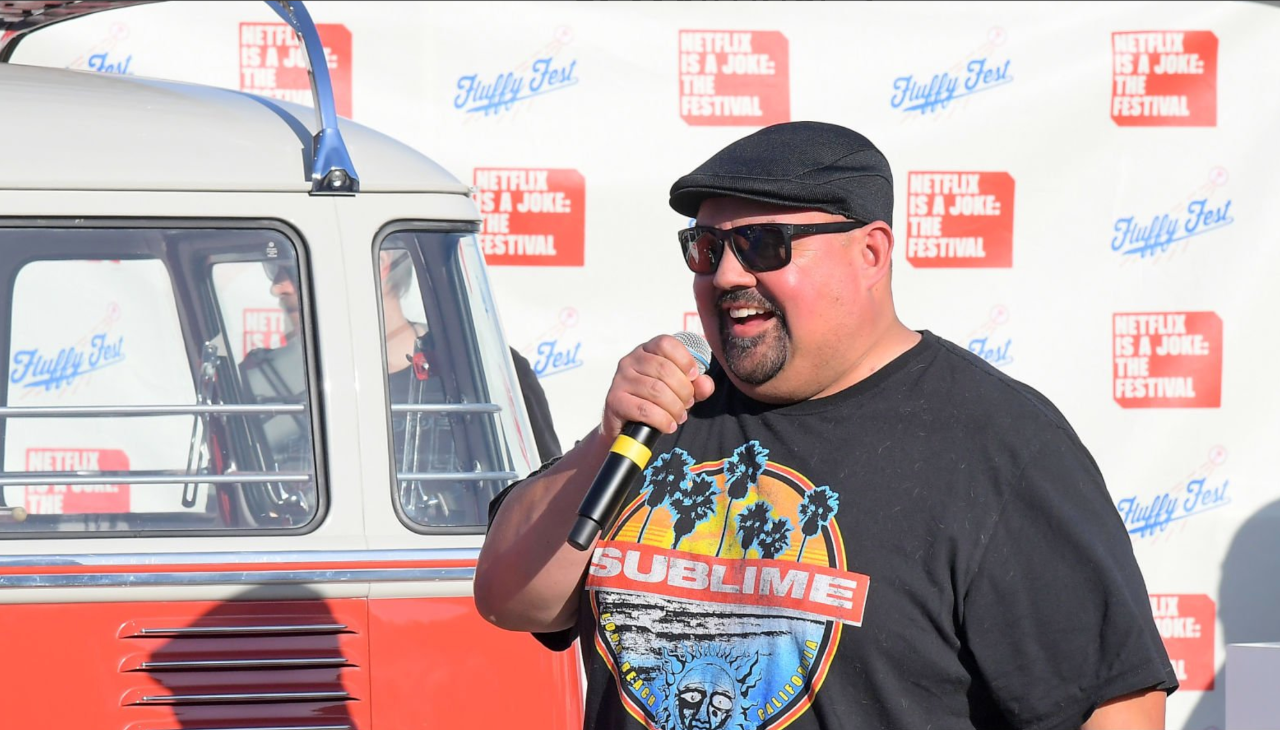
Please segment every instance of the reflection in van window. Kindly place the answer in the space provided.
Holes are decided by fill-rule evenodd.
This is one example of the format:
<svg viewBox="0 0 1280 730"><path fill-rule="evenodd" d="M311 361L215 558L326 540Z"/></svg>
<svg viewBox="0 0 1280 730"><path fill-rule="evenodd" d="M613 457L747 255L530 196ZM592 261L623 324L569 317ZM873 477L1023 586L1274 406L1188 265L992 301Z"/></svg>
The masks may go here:
<svg viewBox="0 0 1280 730"><path fill-rule="evenodd" d="M312 523L320 508L313 444L313 404L309 394L298 259L294 243L280 230L258 230L79 228L0 228L0 299L9 315L0 319L0 345L4 368L0 391L0 538L44 533L240 531L298 528Z"/></svg>
<svg viewBox="0 0 1280 730"><path fill-rule="evenodd" d="M392 460L398 509L405 520L424 527L468 528L479 532L487 522L487 503L516 475L500 421L514 419L511 393L518 392L511 382L506 353L498 339L485 334L498 331L488 319L493 307L471 295L480 287L468 279L478 267L473 234L403 230L383 238L376 259L381 289L381 306L387 361Z"/></svg>

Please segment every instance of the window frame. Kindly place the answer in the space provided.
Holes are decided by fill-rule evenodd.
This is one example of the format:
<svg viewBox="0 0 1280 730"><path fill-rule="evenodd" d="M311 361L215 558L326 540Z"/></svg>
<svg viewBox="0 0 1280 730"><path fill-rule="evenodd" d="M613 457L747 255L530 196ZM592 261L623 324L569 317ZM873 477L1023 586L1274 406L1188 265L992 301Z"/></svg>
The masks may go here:
<svg viewBox="0 0 1280 730"><path fill-rule="evenodd" d="M398 520L409 530L419 535L484 535L488 528L487 521L471 525L428 525L409 518L401 504L399 470L395 451L393 418L387 357L384 345L381 351L384 418L387 431L386 448L388 460L392 506ZM490 440L502 467L516 475L507 481L507 486L518 479L510 444L499 419L504 406L494 398L493 390L497 385L487 378L483 364L454 356L449 366L456 374L460 373L459 361L468 366L467 377L484 392L485 403L498 405L499 412L475 414L485 418L488 424L474 424L458 433L475 432L488 428L496 435ZM470 221L438 221L398 219L388 222L379 228L373 239L370 271L375 292L381 292L380 256L385 240L397 234L431 233L476 236L480 231L480 224ZM410 247L409 252L424 311L429 321L444 322L446 331L450 328L474 331L476 323L472 321L472 309L477 303L464 299L457 301L461 306L446 316L441 305L444 292L433 290L427 293L425 285L429 280L424 273L425 263L419 250ZM377 296L379 339L384 343L382 298ZM465 274L460 266L456 272L460 284L465 284ZM464 285L456 292L464 297L470 293ZM471 334L472 345L479 348L480 342ZM458 443L474 439L475 435L457 439ZM491 292L478 292L482 296L491 297ZM481 519L486 518L487 510L482 510Z"/></svg>
<svg viewBox="0 0 1280 730"><path fill-rule="evenodd" d="M19 228L55 230L154 230L177 229L233 231L269 231L279 234L293 246L298 266L298 289L307 408L310 415L312 459L316 497L315 511L305 523L290 527L229 527L214 529L175 529L80 531L60 530L0 531L0 540L82 540L87 539L280 537L302 535L316 531L327 519L330 504L327 453L326 402L320 387L322 366L318 355L315 311L309 249L301 232L284 220L265 218L173 217L139 217L0 216L0 233ZM194 391L199 392L198 377L203 340L197 330L209 317L200 313L199 297L208 295L210 310L225 340L227 334L212 275L212 262L201 272L197 259L185 255L179 246L171 254L154 257L164 265L171 287L185 355ZM34 248L18 248L17 255L0 259L0 292L11 316L0 318L0 404L9 404L13 297L17 276L26 265L40 261L86 261L80 256L52 255ZM0 446L6 441L9 418L0 416ZM178 287L178 281L194 278L204 289ZM102 258L111 258L117 251L108 251ZM131 258L146 259L152 256L140 254Z"/></svg>

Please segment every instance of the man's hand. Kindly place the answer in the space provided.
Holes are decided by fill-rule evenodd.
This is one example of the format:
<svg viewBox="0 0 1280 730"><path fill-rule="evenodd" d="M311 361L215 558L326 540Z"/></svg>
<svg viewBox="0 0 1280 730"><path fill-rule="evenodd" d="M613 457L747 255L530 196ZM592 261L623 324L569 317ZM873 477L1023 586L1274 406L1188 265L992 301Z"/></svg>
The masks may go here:
<svg viewBox="0 0 1280 730"><path fill-rule="evenodd" d="M698 374L698 363L683 344L671 335L660 335L639 346L620 361L606 399L600 431L610 441L617 436L626 422L644 423L664 433L673 433L687 419L687 409L710 396L714 388L710 377Z"/></svg>
<svg viewBox="0 0 1280 730"><path fill-rule="evenodd" d="M575 621L583 576L594 550L579 551L566 543L582 501L625 422L642 422L669 434L687 419L687 408L711 395L715 388L709 376L698 374L697 363L683 344L670 335L661 335L630 351L620 362L606 398L601 426L582 440L550 469L514 487L496 514L478 561L474 590L477 609L491 623L510 630L548 632L570 627Z"/></svg>

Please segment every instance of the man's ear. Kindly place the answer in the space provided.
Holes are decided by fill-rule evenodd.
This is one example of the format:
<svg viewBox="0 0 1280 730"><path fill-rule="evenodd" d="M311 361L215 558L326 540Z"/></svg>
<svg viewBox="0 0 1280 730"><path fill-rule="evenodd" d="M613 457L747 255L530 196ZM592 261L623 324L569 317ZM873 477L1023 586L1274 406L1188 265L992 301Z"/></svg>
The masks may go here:
<svg viewBox="0 0 1280 730"><path fill-rule="evenodd" d="M868 284L873 285L879 282L889 273L892 261L892 253L894 240L892 231L888 224L882 221L876 221L865 227L861 233L863 237L862 258Z"/></svg>

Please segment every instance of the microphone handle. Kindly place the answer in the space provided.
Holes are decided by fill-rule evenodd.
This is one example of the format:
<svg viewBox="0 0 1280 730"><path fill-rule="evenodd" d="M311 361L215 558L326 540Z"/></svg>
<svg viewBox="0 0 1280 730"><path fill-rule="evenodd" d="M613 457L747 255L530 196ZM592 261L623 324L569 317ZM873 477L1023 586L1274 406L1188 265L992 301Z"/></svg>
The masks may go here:
<svg viewBox="0 0 1280 730"><path fill-rule="evenodd" d="M661 434L658 430L642 423L627 422L623 427L586 495L579 510L578 517L568 537L568 542L579 551L587 550L597 535L615 521L624 504L625 496L634 480L646 466L652 454L651 450Z"/></svg>

